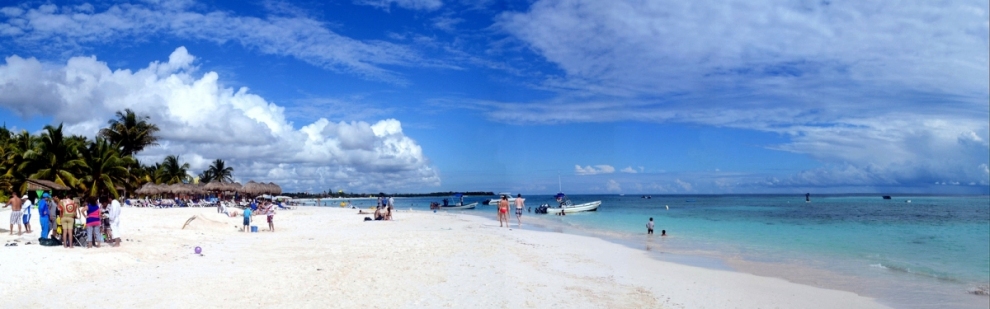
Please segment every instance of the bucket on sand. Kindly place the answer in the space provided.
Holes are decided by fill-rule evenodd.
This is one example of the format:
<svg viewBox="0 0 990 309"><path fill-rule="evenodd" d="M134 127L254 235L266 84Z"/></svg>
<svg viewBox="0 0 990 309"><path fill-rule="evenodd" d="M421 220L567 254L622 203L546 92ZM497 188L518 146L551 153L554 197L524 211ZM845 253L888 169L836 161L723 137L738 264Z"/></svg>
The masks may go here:
<svg viewBox="0 0 990 309"><path fill-rule="evenodd" d="M250 227L251 232L253 233L257 233L258 232L258 228L259 227L251 225L253 226Z"/></svg>

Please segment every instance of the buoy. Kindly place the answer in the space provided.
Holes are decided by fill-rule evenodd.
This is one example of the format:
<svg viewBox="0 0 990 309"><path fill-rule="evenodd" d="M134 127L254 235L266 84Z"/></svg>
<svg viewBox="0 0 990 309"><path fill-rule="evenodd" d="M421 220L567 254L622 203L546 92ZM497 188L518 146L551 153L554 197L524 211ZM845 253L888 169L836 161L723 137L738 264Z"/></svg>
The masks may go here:
<svg viewBox="0 0 990 309"><path fill-rule="evenodd" d="M202 251L201 247L197 246L194 250L195 254L201 254Z"/></svg>
<svg viewBox="0 0 990 309"><path fill-rule="evenodd" d="M669 205L665 205L667 211L668 209L669 211Z"/></svg>

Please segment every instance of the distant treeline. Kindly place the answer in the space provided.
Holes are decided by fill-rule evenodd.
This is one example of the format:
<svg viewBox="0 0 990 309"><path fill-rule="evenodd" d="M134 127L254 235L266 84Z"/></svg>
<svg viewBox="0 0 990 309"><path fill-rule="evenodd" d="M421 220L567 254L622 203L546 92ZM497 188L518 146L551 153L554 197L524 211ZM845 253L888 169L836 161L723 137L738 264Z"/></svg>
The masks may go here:
<svg viewBox="0 0 990 309"><path fill-rule="evenodd" d="M381 192L377 193L344 193L340 192L332 194L322 193L313 194L311 193L284 193L283 195L295 198L350 198L373 197L381 195L399 197L440 197L451 196L457 193L460 193L466 196L495 196L494 192L473 191L471 192L454 192L449 192L417 193L385 193Z"/></svg>

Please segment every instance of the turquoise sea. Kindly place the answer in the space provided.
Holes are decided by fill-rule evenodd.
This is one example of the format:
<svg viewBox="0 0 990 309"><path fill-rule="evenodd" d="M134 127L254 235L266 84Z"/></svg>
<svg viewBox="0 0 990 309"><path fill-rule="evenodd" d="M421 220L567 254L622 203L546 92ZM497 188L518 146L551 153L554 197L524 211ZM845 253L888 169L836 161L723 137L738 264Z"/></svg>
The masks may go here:
<svg viewBox="0 0 990 309"><path fill-rule="evenodd" d="M804 284L848 291L874 298L897 308L990 308L990 297L970 292L990 284L990 196L898 196L886 201L878 195L838 196L813 196L809 204L803 195L677 196L654 195L648 200L642 196L594 195L577 195L570 198L576 203L601 200L599 211L560 216L527 213L524 217L524 228L586 235L605 239L648 251L659 259L705 267L725 269L781 278ZM396 207L428 210L429 202L440 198L397 198ZM494 218L495 207L479 205L477 209L460 212ZM529 208L552 202L552 196L526 196ZM645 225L650 216L656 221L656 235L647 236ZM374 200L353 201L358 206L372 205ZM485 200L492 197L469 197L466 202ZM660 230L667 230L668 237L659 237Z"/></svg>

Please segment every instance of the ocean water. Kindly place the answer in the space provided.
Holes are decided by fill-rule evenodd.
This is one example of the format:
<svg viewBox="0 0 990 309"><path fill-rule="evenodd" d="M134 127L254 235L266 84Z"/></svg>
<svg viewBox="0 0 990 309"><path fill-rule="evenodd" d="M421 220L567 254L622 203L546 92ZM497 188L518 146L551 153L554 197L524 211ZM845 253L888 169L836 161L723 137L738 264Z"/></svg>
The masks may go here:
<svg viewBox="0 0 990 309"><path fill-rule="evenodd" d="M897 308L990 308L990 297L971 293L975 288L990 286L990 196L895 196L890 201L877 196L813 196L810 203L805 202L804 196L681 196L652 196L651 200L638 196L596 195L578 195L569 197L576 203L598 200L603 202L598 211L559 216L526 213L523 227L598 237L648 251L659 259L705 267L726 269L782 278L793 282L848 291L874 298ZM439 198L397 199L398 208L428 210L428 203ZM461 212L494 218L495 207L479 205L478 209ZM534 207L542 203L552 203L552 196L527 196L527 206ZM650 216L656 221L655 235L647 237L645 225ZM353 202L360 207L374 205L374 199ZM488 198L472 197L467 202L480 201ZM659 237L660 230L667 230L668 237Z"/></svg>

